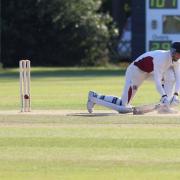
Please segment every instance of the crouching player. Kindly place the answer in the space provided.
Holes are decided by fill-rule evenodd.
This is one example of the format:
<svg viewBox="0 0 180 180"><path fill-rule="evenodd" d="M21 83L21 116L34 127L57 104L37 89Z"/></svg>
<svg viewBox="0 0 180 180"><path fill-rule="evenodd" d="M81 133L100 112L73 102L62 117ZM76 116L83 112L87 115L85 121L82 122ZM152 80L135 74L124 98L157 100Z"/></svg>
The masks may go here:
<svg viewBox="0 0 180 180"><path fill-rule="evenodd" d="M180 90L180 42L173 42L170 50L160 50L150 51L145 53L140 56L128 66L125 76L125 80L126 80L124 89L121 97L116 97L112 96L102 95L92 91L89 92L88 97L87 108L89 113L92 113L94 105L97 104L117 111L120 113L125 113L132 112L131 102L135 95L138 89L144 81L149 78L151 78L155 81L156 88L160 95L160 104L165 105L178 105L180 102L178 97Z"/></svg>

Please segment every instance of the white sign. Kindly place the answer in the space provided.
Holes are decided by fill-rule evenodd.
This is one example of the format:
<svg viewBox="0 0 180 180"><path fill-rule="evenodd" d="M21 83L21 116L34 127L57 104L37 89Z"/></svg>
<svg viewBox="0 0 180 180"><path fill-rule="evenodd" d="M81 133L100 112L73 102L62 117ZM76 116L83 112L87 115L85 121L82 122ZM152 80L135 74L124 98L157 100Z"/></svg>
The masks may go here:
<svg viewBox="0 0 180 180"><path fill-rule="evenodd" d="M169 49L170 47L171 42L178 41L180 41L180 0L146 0L146 51L158 49Z"/></svg>

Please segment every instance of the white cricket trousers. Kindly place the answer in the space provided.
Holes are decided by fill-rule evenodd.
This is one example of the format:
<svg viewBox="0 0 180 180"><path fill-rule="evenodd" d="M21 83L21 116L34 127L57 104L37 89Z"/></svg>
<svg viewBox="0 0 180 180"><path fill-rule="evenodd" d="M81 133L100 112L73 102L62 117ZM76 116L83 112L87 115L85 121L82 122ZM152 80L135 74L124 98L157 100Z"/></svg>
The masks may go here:
<svg viewBox="0 0 180 180"><path fill-rule="evenodd" d="M130 104L137 91L139 86L143 83L143 81L149 77L149 73L144 72L141 70L136 66L132 63L128 66L128 67L126 71L125 78L125 84L123 92L121 97L122 99L122 105L126 106Z"/></svg>
<svg viewBox="0 0 180 180"><path fill-rule="evenodd" d="M144 80L149 79L153 80L153 73L148 73L141 70L136 66L132 63L128 66L128 67L126 71L125 78L125 84L123 92L121 97L122 99L122 105L126 106L130 104L136 93L138 89L143 82ZM165 91L168 96L169 100L172 96L174 91L175 83L175 77L174 73L173 68L169 68L164 74L162 82L162 84L164 87Z"/></svg>

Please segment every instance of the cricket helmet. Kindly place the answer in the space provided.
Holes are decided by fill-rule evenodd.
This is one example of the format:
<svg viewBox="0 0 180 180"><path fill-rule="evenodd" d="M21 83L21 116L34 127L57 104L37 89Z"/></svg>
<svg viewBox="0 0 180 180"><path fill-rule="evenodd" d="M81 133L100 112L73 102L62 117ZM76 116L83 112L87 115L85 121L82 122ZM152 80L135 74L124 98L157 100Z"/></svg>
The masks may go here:
<svg viewBox="0 0 180 180"><path fill-rule="evenodd" d="M174 52L180 53L180 42L174 42L173 44L172 42L171 48L173 51Z"/></svg>

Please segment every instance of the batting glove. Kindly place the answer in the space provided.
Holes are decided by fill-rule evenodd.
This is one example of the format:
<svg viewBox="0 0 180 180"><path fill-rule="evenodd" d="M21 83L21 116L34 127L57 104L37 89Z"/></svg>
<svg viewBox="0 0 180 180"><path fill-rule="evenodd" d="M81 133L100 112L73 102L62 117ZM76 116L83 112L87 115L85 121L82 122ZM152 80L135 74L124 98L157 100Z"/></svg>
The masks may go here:
<svg viewBox="0 0 180 180"><path fill-rule="evenodd" d="M161 98L160 103L164 105L169 105L169 101L167 95L163 95Z"/></svg>

